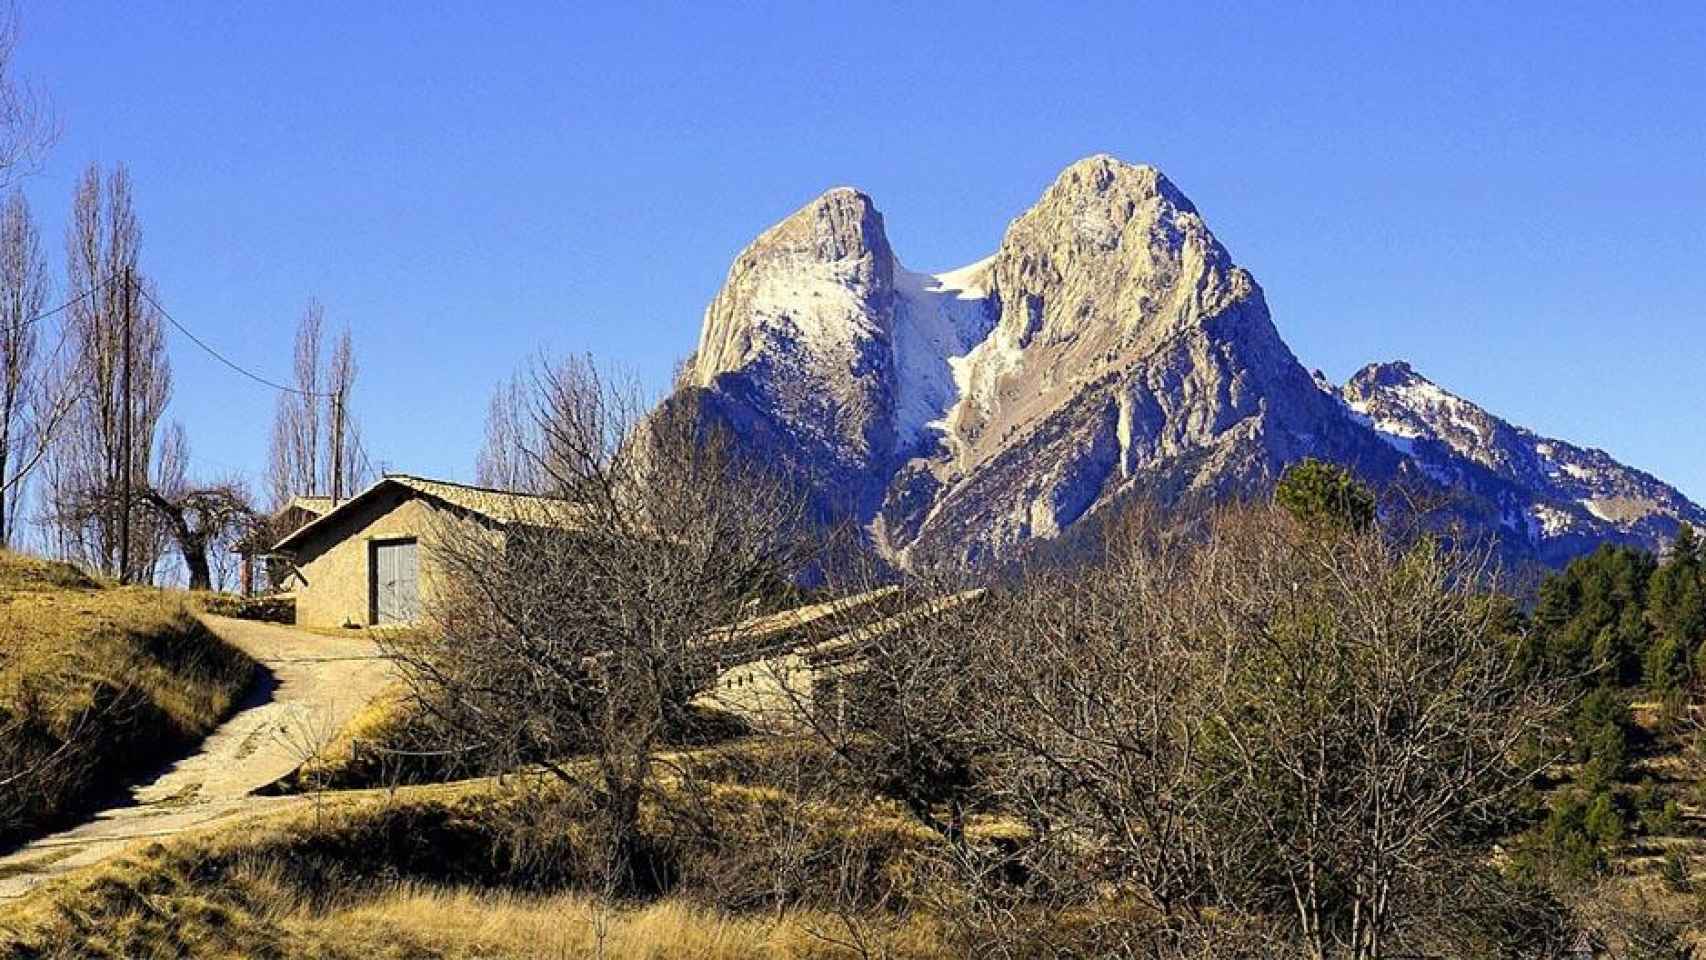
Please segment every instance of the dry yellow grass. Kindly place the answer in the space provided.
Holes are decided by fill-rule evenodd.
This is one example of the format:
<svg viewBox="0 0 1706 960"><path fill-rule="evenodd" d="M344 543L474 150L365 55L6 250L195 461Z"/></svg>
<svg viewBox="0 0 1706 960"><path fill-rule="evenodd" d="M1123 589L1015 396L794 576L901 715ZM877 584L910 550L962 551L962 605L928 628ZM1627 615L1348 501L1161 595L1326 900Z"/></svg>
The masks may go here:
<svg viewBox="0 0 1706 960"><path fill-rule="evenodd" d="M362 789L372 787L441 782L472 776L486 771L469 764L462 755L437 750L444 738L433 726L433 718L414 703L406 685L400 682L389 687L359 710L317 755L280 785L290 791Z"/></svg>
<svg viewBox="0 0 1706 960"><path fill-rule="evenodd" d="M771 915L731 915L677 898L627 908L578 893L536 896L457 889L402 886L357 906L317 914L296 905L280 918L281 925L306 941L348 944L353 930L372 942L361 952L384 957L387 950L460 960L500 957L522 960L575 960L610 957L664 960L746 960L752 958L838 958L859 955L841 943L849 937L846 920L813 910ZM875 938L894 956L930 957L943 955L944 948L926 924L898 924L863 916L854 920L862 936Z"/></svg>
<svg viewBox="0 0 1706 960"><path fill-rule="evenodd" d="M0 845L51 824L55 819L86 804L211 730L230 710L253 676L254 662L207 631L195 618L188 596L181 592L100 584L68 566L0 552L0 737L0 767L37 771L26 779L27 799L9 814L0 809ZM48 767L37 762L46 755L54 758Z"/></svg>
<svg viewBox="0 0 1706 960"><path fill-rule="evenodd" d="M446 782L496 772L490 765L481 765L481 755L442 750L448 736L430 711L420 705L405 682L398 681L369 702L341 728L318 754L281 785L286 791L344 790ZM715 709L695 706L690 714L692 724L676 732L670 744L685 750L733 741L747 732L741 722ZM750 756L751 742L741 747L744 760Z"/></svg>
<svg viewBox="0 0 1706 960"><path fill-rule="evenodd" d="M372 744L390 746L397 743L409 721L406 702L407 688L395 683L379 694L352 717L318 756L307 762L295 777L302 784L312 784L321 788L335 789L376 785L368 781L378 775L370 770L372 753L363 754L363 747Z"/></svg>
<svg viewBox="0 0 1706 960"><path fill-rule="evenodd" d="M0 960L133 957L358 958L365 960L497 957L838 958L852 955L832 942L848 934L843 918L796 904L729 914L700 899L708 875L762 870L762 862L746 859L762 809L777 797L771 789L720 784L709 799L727 845L676 850L686 896L613 905L587 893L571 870L536 891L537 871L518 879L507 832L538 791L501 789L489 781L331 795L319 811L295 811L158 843L43 887L16 904L0 907ZM872 809L825 809L811 811L813 844L825 851L854 847L880 871L904 883L905 857L922 836L905 822ZM856 916L860 934L878 939L890 956L923 958L945 956L940 936L927 918L872 909ZM548 830L552 864L576 863L577 824L555 819ZM746 878L762 886L768 876Z"/></svg>

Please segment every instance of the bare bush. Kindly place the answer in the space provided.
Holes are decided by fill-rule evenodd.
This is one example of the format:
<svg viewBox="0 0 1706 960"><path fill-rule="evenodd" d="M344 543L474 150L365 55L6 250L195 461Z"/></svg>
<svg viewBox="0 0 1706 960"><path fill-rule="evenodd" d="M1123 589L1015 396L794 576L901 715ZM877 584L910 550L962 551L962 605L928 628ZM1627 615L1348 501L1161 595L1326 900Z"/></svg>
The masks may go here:
<svg viewBox="0 0 1706 960"><path fill-rule="evenodd" d="M566 786L594 820L614 883L624 889L656 885L662 878L649 874L639 823L642 802L661 777L673 782L672 797L692 795L696 781L687 759L660 751L670 732L687 722L690 701L713 679L720 649L738 636L737 624L753 615L817 554L817 542L789 490L760 467L738 459L721 436L704 434L692 408L668 405L653 411L633 384L608 379L589 362L576 359L540 367L531 408L543 449L532 453L547 478L533 511L498 530L471 520L449 522L438 534L434 564L443 589L425 636L392 644L418 699L453 736L446 749L473 752L500 770L526 761L540 764Z"/></svg>
<svg viewBox="0 0 1706 960"><path fill-rule="evenodd" d="M1523 672L1485 555L1428 540L1394 541L1379 530L1304 524L1271 507L1223 510L1205 524L1177 525L1143 507L1112 531L1103 563L1066 574L1035 574L969 608L933 611L860 646L858 679L876 710L851 712L841 727L801 712L801 723L865 779L950 841L937 847L940 868L960 892L944 909L986 954L1019 956L1064 936L1113 954L1187 943L1234 916L1283 930L1302 955L1372 957L1403 951L1507 949L1546 918L1546 907L1513 895L1486 862L1487 844L1503 830L1512 795L1550 759L1527 748L1552 731L1567 701ZM1101 918L1082 930L1062 931L1057 917L1074 913ZM1009 829L968 830L967 817L978 814Z"/></svg>

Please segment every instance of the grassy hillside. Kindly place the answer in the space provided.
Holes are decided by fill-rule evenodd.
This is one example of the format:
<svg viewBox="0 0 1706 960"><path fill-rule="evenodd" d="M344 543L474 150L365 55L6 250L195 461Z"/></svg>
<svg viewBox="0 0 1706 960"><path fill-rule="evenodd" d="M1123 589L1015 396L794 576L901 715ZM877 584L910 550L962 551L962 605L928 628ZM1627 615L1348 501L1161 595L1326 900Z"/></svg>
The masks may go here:
<svg viewBox="0 0 1706 960"><path fill-rule="evenodd" d="M1584 886L1600 881L1594 889L1599 908L1609 913L1646 917L1649 924L1674 928L1697 952L1706 948L1706 781L1703 777L1700 731L1693 709L1686 718L1671 717L1659 703L1639 701L1628 717L1631 756L1613 784L1595 788L1586 783L1595 774L1589 765L1572 765L1550 792L1551 817L1538 830L1540 843L1563 834L1566 848L1554 858L1553 868L1564 873L1556 882ZM1586 842L1568 843L1572 833L1585 835ZM1579 825L1566 812L1581 811Z"/></svg>
<svg viewBox="0 0 1706 960"><path fill-rule="evenodd" d="M0 555L0 848L35 834L100 801L124 784L149 771L210 731L230 710L254 676L255 662L209 633L195 618L186 594L139 587L116 587L99 583L70 566L6 553Z"/></svg>
<svg viewBox="0 0 1706 960"><path fill-rule="evenodd" d="M763 771L792 762L782 744L750 741L694 754L710 780L708 795L694 800L711 814L706 831L682 833L665 822L671 812L653 800L646 821L652 854L672 879L663 893L608 898L587 870L587 827L553 804L554 787L530 776L335 794L291 812L155 844L40 889L18 904L0 906L0 960L155 956L395 960L640 957L709 959L882 957L909 960L963 956L954 888L931 873L941 842L883 800L846 794L836 802L790 796ZM1635 914L1687 922L1694 900L1667 889L1633 843L1612 864L1613 880L1594 886L1592 911L1622 926ZM1077 948L1110 945L1096 939L1098 928L1140 930L1153 922L1146 909L1110 896L1087 913L1049 915L1053 938L1025 956L1081 955ZM977 842L1017 836L1003 821L981 819L972 830Z"/></svg>
<svg viewBox="0 0 1706 960"><path fill-rule="evenodd" d="M675 894L610 902L587 884L583 835L575 825L538 833L524 827L550 788L508 790L483 782L336 795L319 808L147 847L131 857L86 871L0 911L0 958L234 957L416 958L645 956L659 958L844 957L856 954L837 942L855 934L891 957L948 956L940 931L921 914L906 917L891 908L920 900L926 881L912 869L911 852L929 839L901 818L878 810L823 805L799 823L800 862L821 874L805 887L835 888L835 873L857 862L871 891L856 913L837 912L799 896L776 902L772 867L751 848L750 838L763 832L778 796L768 788L721 783L708 798L716 828L697 840L674 839L655 851L676 877Z"/></svg>

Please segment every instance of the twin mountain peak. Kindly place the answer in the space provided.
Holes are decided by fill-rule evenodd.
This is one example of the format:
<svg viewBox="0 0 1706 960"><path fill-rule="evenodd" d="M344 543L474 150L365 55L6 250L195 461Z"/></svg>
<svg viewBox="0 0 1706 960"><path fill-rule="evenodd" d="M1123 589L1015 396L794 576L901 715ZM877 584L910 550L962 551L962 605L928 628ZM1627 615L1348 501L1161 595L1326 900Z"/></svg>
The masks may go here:
<svg viewBox="0 0 1706 960"><path fill-rule="evenodd" d="M1303 368L1274 327L1261 287L1218 242L1190 200L1159 171L1098 154L1068 166L1030 209L1011 222L995 254L959 270L927 276L901 266L871 197L849 187L831 190L767 230L739 254L705 316L700 342L677 387L749 451L803 478L821 514L856 521L878 551L898 565L1004 562L1133 496L1212 499L1259 494L1290 464L1308 455L1344 464L1377 485L1403 480L1450 493L1455 512L1522 554L1554 564L1607 540L1658 547L1684 522L1706 525L1706 512L1666 484L1591 450L1532 434L1431 383L1402 363L1370 365L1339 388Z"/></svg>

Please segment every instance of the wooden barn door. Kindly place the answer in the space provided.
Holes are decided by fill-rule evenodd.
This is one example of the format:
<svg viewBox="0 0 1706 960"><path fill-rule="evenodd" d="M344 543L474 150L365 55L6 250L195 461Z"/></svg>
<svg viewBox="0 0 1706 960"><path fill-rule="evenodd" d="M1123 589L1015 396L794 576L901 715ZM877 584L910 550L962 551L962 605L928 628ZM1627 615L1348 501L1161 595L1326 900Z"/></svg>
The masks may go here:
<svg viewBox="0 0 1706 960"><path fill-rule="evenodd" d="M380 541L373 544L373 618L375 625L413 623L419 616L418 559L417 541L410 540Z"/></svg>

